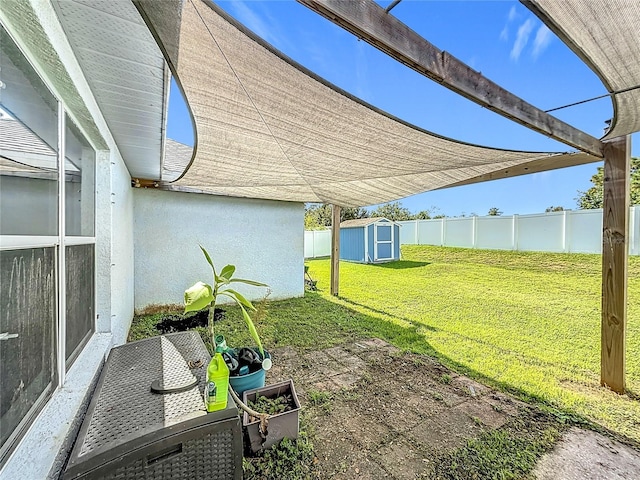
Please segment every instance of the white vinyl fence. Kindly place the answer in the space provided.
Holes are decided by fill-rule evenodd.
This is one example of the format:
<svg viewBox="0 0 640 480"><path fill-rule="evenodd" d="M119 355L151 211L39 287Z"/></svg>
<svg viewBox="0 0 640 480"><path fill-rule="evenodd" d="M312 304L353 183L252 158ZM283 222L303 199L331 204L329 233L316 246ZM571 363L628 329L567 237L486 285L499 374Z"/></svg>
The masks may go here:
<svg viewBox="0 0 640 480"><path fill-rule="evenodd" d="M324 230L309 230L304 232L304 258L317 258L331 255L331 229L326 229Z"/></svg>
<svg viewBox="0 0 640 480"><path fill-rule="evenodd" d="M446 246L469 248L576 253L601 253L602 245L602 209L554 212L526 215L448 218L425 220L401 221L400 240L402 245L411 244ZM305 232L305 258L312 258L330 255L331 230ZM629 254L640 255L640 206L630 208L629 229Z"/></svg>

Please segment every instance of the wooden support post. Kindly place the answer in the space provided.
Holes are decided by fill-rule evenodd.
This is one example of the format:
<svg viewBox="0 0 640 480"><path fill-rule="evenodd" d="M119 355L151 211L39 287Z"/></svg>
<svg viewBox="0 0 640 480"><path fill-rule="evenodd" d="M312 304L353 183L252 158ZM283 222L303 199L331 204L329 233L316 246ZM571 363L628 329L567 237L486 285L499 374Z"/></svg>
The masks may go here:
<svg viewBox="0 0 640 480"><path fill-rule="evenodd" d="M615 138L604 144L603 244L602 257L602 309L601 332L601 384L622 395L625 390L625 338L627 305L628 218L629 214L630 162L630 136Z"/></svg>
<svg viewBox="0 0 640 480"><path fill-rule="evenodd" d="M339 292L339 268L340 246L340 213L341 209L340 206L332 205L332 237L331 260L331 295L338 296Z"/></svg>

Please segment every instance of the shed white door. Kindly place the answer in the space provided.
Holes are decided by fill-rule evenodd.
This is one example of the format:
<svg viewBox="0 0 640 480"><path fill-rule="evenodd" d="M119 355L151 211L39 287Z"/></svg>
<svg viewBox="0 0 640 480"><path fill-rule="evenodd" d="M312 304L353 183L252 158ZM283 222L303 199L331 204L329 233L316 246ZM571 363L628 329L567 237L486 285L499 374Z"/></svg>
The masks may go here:
<svg viewBox="0 0 640 480"><path fill-rule="evenodd" d="M393 259L393 224L374 224L374 260L389 260Z"/></svg>

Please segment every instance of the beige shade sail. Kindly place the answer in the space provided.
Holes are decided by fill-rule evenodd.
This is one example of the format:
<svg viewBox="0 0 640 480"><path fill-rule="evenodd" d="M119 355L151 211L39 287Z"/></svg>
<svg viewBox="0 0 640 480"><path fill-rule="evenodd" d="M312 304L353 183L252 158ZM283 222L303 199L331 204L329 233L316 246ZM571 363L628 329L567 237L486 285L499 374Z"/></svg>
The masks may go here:
<svg viewBox="0 0 640 480"><path fill-rule="evenodd" d="M199 0L156 2L152 0L136 1L143 17L152 30L184 92L195 122L195 154L187 172L169 187L225 195L295 201L323 202L346 206L360 206L385 202L433 189L598 161L596 157L585 154L557 154L500 150L457 142L420 129L378 110L331 85L277 52L239 25L213 4Z"/></svg>
<svg viewBox="0 0 640 480"><path fill-rule="evenodd" d="M614 115L611 126L604 139L610 139L640 131L640 0L532 0L524 3L544 22L598 74L612 96Z"/></svg>

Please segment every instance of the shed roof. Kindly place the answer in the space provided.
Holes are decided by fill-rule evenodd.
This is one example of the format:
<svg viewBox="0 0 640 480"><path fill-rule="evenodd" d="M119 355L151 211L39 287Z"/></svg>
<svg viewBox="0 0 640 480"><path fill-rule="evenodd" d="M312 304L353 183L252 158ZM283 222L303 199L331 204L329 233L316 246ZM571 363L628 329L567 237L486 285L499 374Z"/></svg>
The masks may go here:
<svg viewBox="0 0 640 480"><path fill-rule="evenodd" d="M57 179L58 159L57 151L55 150L19 120L15 118L0 107L0 174L5 175L13 174ZM68 175L77 174L79 169L67 156L66 169Z"/></svg>
<svg viewBox="0 0 640 480"><path fill-rule="evenodd" d="M31 167L56 171L58 160L56 151L22 123L5 112L0 107L0 131L2 134L0 156L12 161L22 163L26 168Z"/></svg>
<svg viewBox="0 0 640 480"><path fill-rule="evenodd" d="M356 219L350 220L346 220L340 223L340 228L349 228L367 226L371 224L376 223L380 221L384 221L388 222L392 224L396 224L396 222L391 221L384 217L372 217L368 218Z"/></svg>

